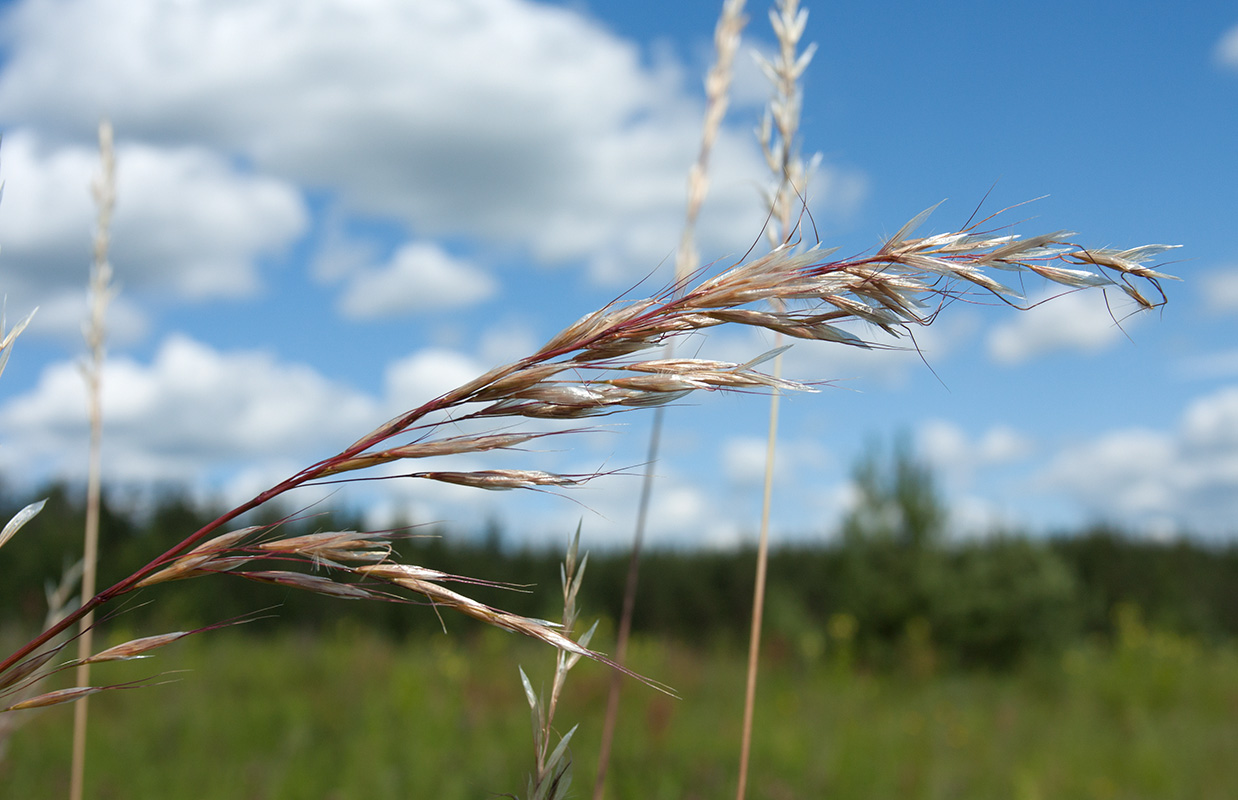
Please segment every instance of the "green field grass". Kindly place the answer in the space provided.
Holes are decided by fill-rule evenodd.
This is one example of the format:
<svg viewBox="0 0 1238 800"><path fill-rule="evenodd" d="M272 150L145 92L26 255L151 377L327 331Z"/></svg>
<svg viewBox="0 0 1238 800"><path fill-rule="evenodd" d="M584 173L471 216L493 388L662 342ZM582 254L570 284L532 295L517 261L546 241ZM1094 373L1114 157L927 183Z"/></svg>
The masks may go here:
<svg viewBox="0 0 1238 800"><path fill-rule="evenodd" d="M211 633L170 649L151 662L111 666L100 679L116 681L178 669L166 685L100 695L93 700L86 796L94 798L483 798L522 791L532 760L530 721L516 669L521 664L535 683L550 680L552 651L498 631L469 637L460 631L397 643L367 632L261 637L250 632ZM904 671L868 675L826 656L811 662L776 647L763 667L750 782L751 798L1192 798L1238 798L1238 659L1233 652L1149 632L1134 623L1117 646L1076 647L1062 658L1003 674L933 674L930 659ZM672 699L629 681L608 785L610 798L718 798L734 794L743 680L743 656L729 651L709 652L637 640L631 660L638 669L675 687L683 699ZM66 794L72 711L59 707L38 715L14 737L0 772L0 798L48 798ZM572 673L558 719L564 730L577 722L575 796L588 797L609 674L596 664L583 663Z"/></svg>

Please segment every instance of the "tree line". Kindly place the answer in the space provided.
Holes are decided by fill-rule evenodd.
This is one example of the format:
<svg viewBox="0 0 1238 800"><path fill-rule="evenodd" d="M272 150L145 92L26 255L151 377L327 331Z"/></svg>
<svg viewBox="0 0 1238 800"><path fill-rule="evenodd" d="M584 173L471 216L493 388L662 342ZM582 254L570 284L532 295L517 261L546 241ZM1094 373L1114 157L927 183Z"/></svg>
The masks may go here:
<svg viewBox="0 0 1238 800"><path fill-rule="evenodd" d="M1052 655L1081 638L1113 635L1115 610L1137 608L1148 625L1208 642L1238 637L1238 545L1189 540L1149 541L1100 527L1049 537L1002 535L958 541L948 536L947 515L929 470L897 445L891 454L877 451L854 470L859 500L843 521L840 533L815 543L775 548L771 555L766 625L770 650L813 658L832 646L872 666L894 665L918 647L950 666L1001 668L1038 655ZM187 628L256 615L280 618L248 627L260 631L275 625L317 629L336 625L377 627L395 636L426 635L447 626L454 635L469 635L476 627L461 619L440 620L433 609L402 603L348 602L217 575L150 587L113 612L108 624L142 632ZM649 552L643 560L633 628L638 633L716 647L745 642L752 594L752 551L739 551L666 550ZM458 575L517 584L517 588L463 587L472 596L510 611L552 620L560 616L559 551L505 548L498 526L482 533L419 529L399 547L407 561ZM42 620L46 611L45 585L56 582L79 553L84 511L80 495L65 485L52 485L37 495L49 499L43 512L0 552L0 623L27 627ZM101 521L100 586L109 586L218 514L170 493L140 513L120 511L119 504L105 501ZM593 553L579 598L584 617L599 617L611 625L621 607L627 556L623 553ZM329 513L283 522L297 531L360 529L362 520ZM8 518L27 501L0 491L0 517ZM263 523L280 517L273 510Z"/></svg>

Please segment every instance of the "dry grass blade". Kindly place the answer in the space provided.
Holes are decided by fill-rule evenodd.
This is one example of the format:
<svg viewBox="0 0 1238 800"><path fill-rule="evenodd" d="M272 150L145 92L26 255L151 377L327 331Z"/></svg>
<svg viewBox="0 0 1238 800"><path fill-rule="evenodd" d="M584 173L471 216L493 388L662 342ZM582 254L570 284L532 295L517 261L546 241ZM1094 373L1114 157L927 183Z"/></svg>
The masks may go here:
<svg viewBox="0 0 1238 800"><path fill-rule="evenodd" d="M24 330L34 316L35 310L31 311L6 333L3 309L0 307L0 374L2 374L11 354L13 345L16 339Z"/></svg>
<svg viewBox="0 0 1238 800"><path fill-rule="evenodd" d="M0 547L8 542L19 530L39 513L44 508L46 501L45 499L27 505L10 519L0 531Z"/></svg>

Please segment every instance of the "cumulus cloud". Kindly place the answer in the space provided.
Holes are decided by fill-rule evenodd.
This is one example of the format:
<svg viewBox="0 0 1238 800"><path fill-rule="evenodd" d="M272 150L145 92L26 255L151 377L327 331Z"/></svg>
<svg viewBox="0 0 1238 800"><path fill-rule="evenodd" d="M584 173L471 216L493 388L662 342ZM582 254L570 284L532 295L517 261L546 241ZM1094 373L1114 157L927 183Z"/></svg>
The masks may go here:
<svg viewBox="0 0 1238 800"><path fill-rule="evenodd" d="M280 251L305 231L309 216L299 193L285 182L240 171L219 155L197 147L163 148L122 142L117 149L117 205L112 230L110 255L125 289L161 288L190 299L251 294L259 283L257 266L260 255ZM3 158L6 197L0 225L6 260L6 289L15 299L40 304L63 301L64 295L80 296L88 269L95 214L88 188L99 170L97 151L84 145L50 145L29 129L20 129L5 136ZM57 318L50 315L38 324L46 326Z"/></svg>
<svg viewBox="0 0 1238 800"><path fill-rule="evenodd" d="M1109 301L1113 306L1106 305L1106 295L1098 291L1085 291L1040 298L1048 301L1013 316L1010 320L995 327L988 336L987 347L990 357L999 364L1016 365L1051 353L1064 352L1100 353L1123 338L1123 329L1136 324L1137 317L1123 319L1122 302L1111 293ZM1120 326L1115 320L1115 316L1123 320Z"/></svg>
<svg viewBox="0 0 1238 800"><path fill-rule="evenodd" d="M352 278L347 289L340 299L340 308L344 315L353 319L397 316L422 311L456 309L473 305L495 294L497 284L489 275L466 261L452 256L432 243L411 243L400 248L388 263L378 268L366 270Z"/></svg>
<svg viewBox="0 0 1238 800"><path fill-rule="evenodd" d="M1191 452L1199 454L1214 453L1238 453L1238 387L1230 387L1200 399L1190 405L1183 417L1182 430L1182 441Z"/></svg>
<svg viewBox="0 0 1238 800"><path fill-rule="evenodd" d="M1200 289L1205 307L1211 311L1224 313L1238 311L1238 267L1231 267L1214 271L1202 277Z"/></svg>
<svg viewBox="0 0 1238 800"><path fill-rule="evenodd" d="M642 481L634 473L604 477L572 490L569 497L546 496L539 499L540 515L516 516L514 520L515 533L524 540L539 543L562 541L581 523L583 537L592 548L625 547L631 543ZM647 545L656 547L675 545L733 546L739 542L740 528L731 509L719 504L705 487L663 464L657 471L658 480L651 498L645 533Z"/></svg>
<svg viewBox="0 0 1238 800"><path fill-rule="evenodd" d="M1114 431L1065 449L1055 457L1041 478L1049 488L1064 490L1093 515L1143 529L1170 530L1217 535L1233 535L1238 517L1238 386L1231 386L1197 399L1187 407L1175 429L1166 431L1145 428Z"/></svg>
<svg viewBox="0 0 1238 800"><path fill-rule="evenodd" d="M763 480L767 458L767 441L756 437L732 437L722 444L722 461L728 479L737 484L746 485L758 484ZM776 456L776 470L778 465Z"/></svg>
<svg viewBox="0 0 1238 800"><path fill-rule="evenodd" d="M1016 468L1034 454L1036 446L1030 437L1007 425L996 425L981 431L970 432L954 422L940 419L931 419L921 424L916 432L916 451L942 480L949 516L947 528L953 538L967 538L989 535L1002 530L1016 527L1009 508L993 498L993 493L1011 495L1000 483L995 487L990 481L1000 468ZM983 489L990 495L982 495L978 483L991 483ZM1014 491L1018 496L1025 493L1021 485Z"/></svg>
<svg viewBox="0 0 1238 800"><path fill-rule="evenodd" d="M736 436L727 438L721 445L721 462L726 478L733 484L745 487L760 486L764 480L767 456L767 439L753 436ZM821 446L814 441L802 440L778 441L775 456L775 477L781 485L786 481L794 481L796 475L813 468L818 468L828 460Z"/></svg>
<svg viewBox="0 0 1238 800"><path fill-rule="evenodd" d="M1178 366L1177 371L1184 377L1195 379L1230 379L1238 376L1238 349L1228 349L1194 356L1182 360Z"/></svg>
<svg viewBox="0 0 1238 800"><path fill-rule="evenodd" d="M328 380L307 366L284 363L264 351L222 353L184 336L166 338L149 364L126 358L114 358L105 365L102 381L105 418L105 473L115 482L188 483L208 477L212 470L241 461L257 466L276 458L309 459L326 455L354 440L359 432L382 421L375 401ZM62 362L48 366L32 389L0 406L0 425L5 441L0 458L7 475L26 475L30 481L50 474L74 479L82 477L87 427L84 383L76 363Z"/></svg>
<svg viewBox="0 0 1238 800"><path fill-rule="evenodd" d="M328 188L350 212L401 219L421 235L466 235L524 248L546 263L587 260L599 278L644 273L675 248L684 200L684 172L698 146L701 107L677 65L664 58L648 63L640 49L573 9L514 0L462 0L450 3L272 1L260 4L226 4L197 0L178 3L27 0L6 15L3 34L12 45L0 84L0 119L84 140L101 114L112 116L121 135L157 142L193 143L246 159L262 171L302 185ZM705 247L716 253L739 252L759 233L762 217L754 185L766 172L746 125L723 132L716 145L711 201L699 229ZM847 206L863 194L863 176L826 168L819 177L813 197L824 208Z"/></svg>
<svg viewBox="0 0 1238 800"><path fill-rule="evenodd" d="M89 317L89 298L83 289L79 288L75 291L68 290L45 297L38 302L35 331L58 338L74 348L80 347L82 342L82 325ZM149 334L151 327L150 320L142 309L127 296L122 293L112 299L107 306L106 334L109 345L126 345L141 341Z"/></svg>
<svg viewBox="0 0 1238 800"><path fill-rule="evenodd" d="M1215 48L1214 57L1217 64L1222 67L1233 70L1238 70L1238 24L1225 32Z"/></svg>
<svg viewBox="0 0 1238 800"><path fill-rule="evenodd" d="M481 375L488 368L466 354L444 348L425 348L394 362L388 366L385 379L386 394L396 411L414 408Z"/></svg>
<svg viewBox="0 0 1238 800"><path fill-rule="evenodd" d="M1028 437L1008 426L1001 425L992 427L977 436L969 435L962 427L952 422L938 419L924 422L917 433L918 451L933 465L950 476L963 482L968 481L977 469L1013 463L1029 456L1034 451L1034 445Z"/></svg>

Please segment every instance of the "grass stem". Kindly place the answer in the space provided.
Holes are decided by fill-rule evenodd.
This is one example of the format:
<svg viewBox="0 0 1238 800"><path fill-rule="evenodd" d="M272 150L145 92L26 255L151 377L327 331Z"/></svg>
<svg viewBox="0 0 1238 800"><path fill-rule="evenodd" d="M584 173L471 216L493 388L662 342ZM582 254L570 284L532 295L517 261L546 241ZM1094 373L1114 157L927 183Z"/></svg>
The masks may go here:
<svg viewBox="0 0 1238 800"><path fill-rule="evenodd" d="M84 332L89 351L89 361L83 368L87 386L89 429L88 473L81 592L83 598L94 596L96 587L101 487L102 410L101 393L102 373L105 356L105 314L112 292L108 253L111 219L115 203L115 164L112 127L107 120L100 123L98 132L102 172L91 188L97 208L97 228L94 241L90 286L90 317ZM79 800L83 797L89 698L85 695L75 703L70 789L70 800ZM94 614L91 610L81 617L75 684L80 687L90 686L90 665L87 660L92 653Z"/></svg>
<svg viewBox="0 0 1238 800"><path fill-rule="evenodd" d="M699 266L699 255L695 243L695 231L701 208L708 192L708 175L710 156L728 106L733 64L746 19L743 15L745 0L725 0L715 30L716 60L706 78L707 103L697 161L690 167L685 220L675 262L674 285L680 291ZM647 522L664 420L664 406L655 409L627 573L616 648L616 661L621 664L625 661L639 581L640 562ZM617 721L622 684L621 676L616 672L610 683L592 800L603 800L605 781ZM672 341L666 345L665 359L673 359L674 345Z"/></svg>

